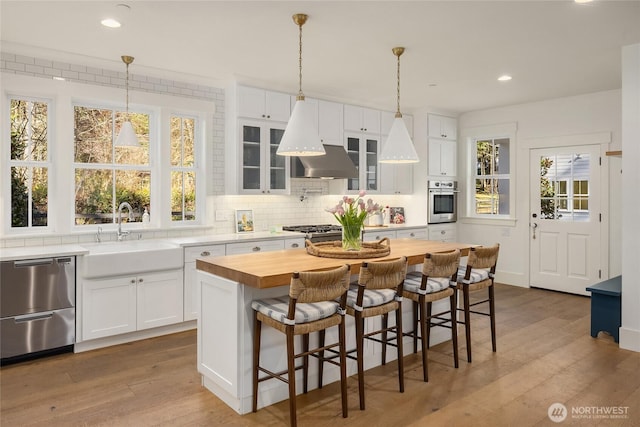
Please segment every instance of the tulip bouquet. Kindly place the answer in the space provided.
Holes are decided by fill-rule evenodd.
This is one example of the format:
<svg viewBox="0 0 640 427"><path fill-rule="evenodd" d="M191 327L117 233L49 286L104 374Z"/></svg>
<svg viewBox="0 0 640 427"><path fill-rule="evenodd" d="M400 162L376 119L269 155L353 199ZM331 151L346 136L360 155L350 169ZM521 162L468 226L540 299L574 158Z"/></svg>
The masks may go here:
<svg viewBox="0 0 640 427"><path fill-rule="evenodd" d="M336 219L342 226L342 245L344 250L359 250L361 246L361 234L364 224L364 222L368 215L374 212L379 212L381 208L379 204L374 203L372 199L368 199L365 204L364 197L367 193L362 189L356 198L345 196L332 208L326 209L326 211L332 213Z"/></svg>

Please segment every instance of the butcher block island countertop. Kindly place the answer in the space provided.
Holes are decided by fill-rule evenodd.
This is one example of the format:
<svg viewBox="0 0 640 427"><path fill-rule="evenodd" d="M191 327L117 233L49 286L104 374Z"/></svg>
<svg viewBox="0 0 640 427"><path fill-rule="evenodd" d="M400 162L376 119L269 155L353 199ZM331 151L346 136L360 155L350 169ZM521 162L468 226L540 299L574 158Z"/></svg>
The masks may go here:
<svg viewBox="0 0 640 427"><path fill-rule="evenodd" d="M423 263L425 252L446 252L458 249L465 254L472 245L468 244L410 239L395 239L390 241L390 254L383 257L367 259L343 259L319 257L307 254L306 249L293 249L247 254L199 258L196 262L196 269L256 288L263 289L289 284L292 272L303 271L321 270L336 267L346 264L351 265L351 275L359 272L360 265L365 261L378 261L406 256L410 265Z"/></svg>
<svg viewBox="0 0 640 427"><path fill-rule="evenodd" d="M384 257L365 259L351 259L318 257L308 254L305 249L292 249L269 252L257 252L248 254L198 258L196 262L197 271L196 284L199 310L198 319L198 352L197 363L203 386L240 414L251 413L253 397L252 379L253 347L253 316L252 301L257 299L287 296L292 273L296 271L320 270L349 264L353 275L357 274L362 263L369 260L378 261L406 256L410 265L422 264L426 252L444 252L460 249L465 255L472 244L450 243L412 239L390 239L390 254ZM275 372L286 371L285 341L279 332L266 327L262 335L261 360ZM278 381L269 381L258 387L258 408L263 407L288 398L288 385ZM363 354L365 366L372 367L380 364L382 347L376 343L368 346ZM435 328L430 337L431 346L450 338L450 333L443 328ZM324 371L324 385L339 380L339 368L328 365ZM318 364L309 364L309 385L312 390L318 382ZM402 308L406 321L405 327L409 329L412 317L412 304L404 304ZM355 337L355 327L352 317L346 316L347 337ZM437 304L442 303L448 305L448 299L434 302L434 312L445 311ZM356 363L347 365L347 375L357 374ZM396 351L390 350L387 354L387 363L397 358ZM411 348L411 338L405 337L406 348ZM301 381L302 371L296 371L296 382ZM333 337L337 331L330 330L327 335Z"/></svg>

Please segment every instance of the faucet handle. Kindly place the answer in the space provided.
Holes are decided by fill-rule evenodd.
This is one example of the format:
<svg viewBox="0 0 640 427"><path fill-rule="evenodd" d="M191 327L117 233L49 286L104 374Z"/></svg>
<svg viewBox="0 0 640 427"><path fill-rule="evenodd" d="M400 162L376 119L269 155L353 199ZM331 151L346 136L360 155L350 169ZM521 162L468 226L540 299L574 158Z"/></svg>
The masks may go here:
<svg viewBox="0 0 640 427"><path fill-rule="evenodd" d="M101 242L102 227L100 225L97 230L96 237L96 242L99 243Z"/></svg>

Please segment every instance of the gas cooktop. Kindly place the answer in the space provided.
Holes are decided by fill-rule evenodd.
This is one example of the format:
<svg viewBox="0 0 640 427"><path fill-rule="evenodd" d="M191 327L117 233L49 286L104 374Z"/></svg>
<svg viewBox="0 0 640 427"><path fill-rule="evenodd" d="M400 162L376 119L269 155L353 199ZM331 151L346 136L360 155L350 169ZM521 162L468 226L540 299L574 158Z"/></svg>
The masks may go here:
<svg viewBox="0 0 640 427"><path fill-rule="evenodd" d="M290 231L306 233L312 234L319 233L334 233L339 234L342 230L341 226L337 225L325 224L319 225L309 225L287 226L283 226L282 229L286 231Z"/></svg>

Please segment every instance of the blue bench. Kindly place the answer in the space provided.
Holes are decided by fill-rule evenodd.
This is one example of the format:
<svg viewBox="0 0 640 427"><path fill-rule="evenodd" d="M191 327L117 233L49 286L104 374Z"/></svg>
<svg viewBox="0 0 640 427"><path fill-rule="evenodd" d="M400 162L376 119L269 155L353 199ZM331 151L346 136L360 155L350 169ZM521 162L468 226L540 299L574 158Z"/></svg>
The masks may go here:
<svg viewBox="0 0 640 427"><path fill-rule="evenodd" d="M586 290L591 292L591 336L595 338L600 331L604 331L613 336L615 343L619 342L619 329L621 325L621 287L622 277L618 276L602 282L601 282L586 288Z"/></svg>

